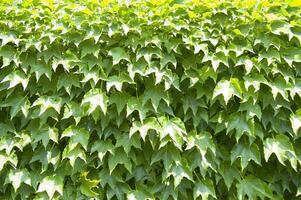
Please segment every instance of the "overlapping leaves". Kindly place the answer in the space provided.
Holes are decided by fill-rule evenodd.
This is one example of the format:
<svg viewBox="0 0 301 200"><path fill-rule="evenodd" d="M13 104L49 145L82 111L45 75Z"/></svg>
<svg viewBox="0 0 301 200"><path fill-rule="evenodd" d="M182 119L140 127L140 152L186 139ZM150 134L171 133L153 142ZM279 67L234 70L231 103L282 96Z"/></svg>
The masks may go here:
<svg viewBox="0 0 301 200"><path fill-rule="evenodd" d="M162 0L138 1L93 0L67 1L19 1L3 0L0 6L0 199L206 199L298 199L301 192L300 164L301 90L300 72L301 62L301 5L299 0L275 1L263 0L215 1L184 1Z"/></svg>

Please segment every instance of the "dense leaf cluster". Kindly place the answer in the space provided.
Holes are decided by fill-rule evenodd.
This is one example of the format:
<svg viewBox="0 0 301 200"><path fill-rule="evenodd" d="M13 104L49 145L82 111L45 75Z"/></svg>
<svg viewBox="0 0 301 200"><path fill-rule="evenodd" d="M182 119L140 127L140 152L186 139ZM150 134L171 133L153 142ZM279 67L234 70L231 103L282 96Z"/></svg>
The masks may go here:
<svg viewBox="0 0 301 200"><path fill-rule="evenodd" d="M301 192L301 142L300 137L301 113L301 1L226 1L222 2L198 1L187 2L163 0L140 1L101 1L97 0L55 3L51 1L21 1L10 3L1 2L0 12L0 199L139 199L298 199Z"/></svg>

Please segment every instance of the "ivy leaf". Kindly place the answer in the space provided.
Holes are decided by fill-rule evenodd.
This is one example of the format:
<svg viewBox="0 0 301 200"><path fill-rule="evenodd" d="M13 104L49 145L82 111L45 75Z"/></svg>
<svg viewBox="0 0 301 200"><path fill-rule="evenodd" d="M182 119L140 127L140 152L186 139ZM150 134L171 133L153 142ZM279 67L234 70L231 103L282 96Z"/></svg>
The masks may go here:
<svg viewBox="0 0 301 200"><path fill-rule="evenodd" d="M0 103L0 107L11 107L10 113L11 119L15 117L21 110L23 114L26 118L29 110L28 105L29 104L28 99L27 97L23 97L14 95L11 96L10 96L2 102Z"/></svg>
<svg viewBox="0 0 301 200"><path fill-rule="evenodd" d="M248 101L249 102L247 102L240 104L239 111L246 111L247 113L247 120L253 118L255 116L257 116L261 121L262 114L261 107L257 104L255 103L254 105L253 103Z"/></svg>
<svg viewBox="0 0 301 200"><path fill-rule="evenodd" d="M228 189L229 190L234 180L234 179L239 180L240 180L240 176L239 169L236 168L235 165L223 165L220 169L221 174Z"/></svg>
<svg viewBox="0 0 301 200"><path fill-rule="evenodd" d="M161 57L159 48L144 48L146 47L142 48L137 51L136 58L137 62L142 56L148 64L149 65L150 65L153 54L154 55L158 56L156 57Z"/></svg>
<svg viewBox="0 0 301 200"><path fill-rule="evenodd" d="M108 97L99 89L92 89L86 93L82 101L82 106L88 105L88 115L89 115L96 110L97 107L101 107L100 108L105 115L107 111L107 109Z"/></svg>
<svg viewBox="0 0 301 200"><path fill-rule="evenodd" d="M208 180L201 180L197 182L196 182L193 189L193 198L196 199L200 196L205 200L208 200L209 196L209 195L215 198L216 198L215 190L212 181Z"/></svg>
<svg viewBox="0 0 301 200"><path fill-rule="evenodd" d="M228 120L226 124L227 129L227 133L228 133L233 130L237 131L235 132L236 140L238 141L242 135L246 133L249 137L250 142L251 141L255 138L254 129L254 121L252 120L246 120L246 116L243 114L235 113L230 115Z"/></svg>
<svg viewBox="0 0 301 200"><path fill-rule="evenodd" d="M45 147L40 146L34 151L36 152L33 156L30 162L31 163L37 161L39 161L42 165L42 172L44 172L49 168L47 167L52 166L48 164L52 164L54 169L56 169L58 166L60 162L61 157L60 154L61 154L60 149L54 146L45 148Z"/></svg>
<svg viewBox="0 0 301 200"><path fill-rule="evenodd" d="M9 82L9 86L8 89L16 87L19 84L21 84L24 90L25 90L28 84L29 80L27 76L26 77L25 73L19 70L16 70L14 71L5 77L1 82L1 83L5 82Z"/></svg>
<svg viewBox="0 0 301 200"><path fill-rule="evenodd" d="M123 48L119 47L114 47L116 48L112 48L108 53L108 55L113 57L113 65L114 65L118 64L121 60L125 60L129 62L130 62L130 60L129 56L125 50Z"/></svg>
<svg viewBox="0 0 301 200"><path fill-rule="evenodd" d="M77 125L81 119L82 115L83 117L82 111L82 107L80 106L81 105L75 102L71 101L69 102L67 102L64 106L64 112L62 120L63 119L67 119L71 117L74 117L76 124Z"/></svg>
<svg viewBox="0 0 301 200"><path fill-rule="evenodd" d="M287 136L282 134L278 134L275 138L267 138L264 142L264 156L266 161L268 161L272 153L273 154L274 153L281 164L285 165L284 161L290 158L289 154L290 155L293 155L291 156L296 157L296 155L292 144ZM291 162L292 166L295 168L294 166L295 164Z"/></svg>
<svg viewBox="0 0 301 200"><path fill-rule="evenodd" d="M100 181L98 180L91 180L87 178L87 176L88 172L83 172L81 175L81 182L80 189L81 193L89 197L95 197L99 195L99 194L93 191L92 188L97 187Z"/></svg>
<svg viewBox="0 0 301 200"><path fill-rule="evenodd" d="M82 150L79 145L75 145L77 146L75 148L71 148L68 144L64 149L62 155L62 160L66 158L68 158L70 162L70 164L73 168L75 163L75 162L77 158L79 158L84 161L86 162L86 156L85 151Z"/></svg>
<svg viewBox="0 0 301 200"><path fill-rule="evenodd" d="M179 162L181 161L181 157L178 149L173 145L165 145L165 146L161 148L152 155L151 161L151 165L154 163L159 162L157 161L162 160L164 165L164 169L167 171L169 171L170 168L174 162Z"/></svg>
<svg viewBox="0 0 301 200"><path fill-rule="evenodd" d="M61 89L62 87L65 88L66 92L70 95L71 94L71 90L72 86L76 87L80 87L80 85L79 80L77 76L73 74L68 74L64 73L60 75L58 81L57 86L57 90Z"/></svg>
<svg viewBox="0 0 301 200"><path fill-rule="evenodd" d="M114 155L110 155L108 159L108 164L110 172L111 175L114 169L115 169L118 164L123 164L128 171L131 172L132 170L132 165L131 161L124 151L120 148L119 148L115 151Z"/></svg>
<svg viewBox="0 0 301 200"><path fill-rule="evenodd" d="M15 64L19 64L18 63L16 59L16 56L17 52L15 48L9 45L2 45L0 48L0 56L1 56L3 60L3 64L2 64L1 68L3 68L9 65L12 60L13 62L14 60Z"/></svg>
<svg viewBox="0 0 301 200"><path fill-rule="evenodd" d="M235 145L231 152L231 164L238 158L240 157L241 159L241 167L243 171L247 166L250 160L256 161L255 162L259 165L261 165L261 157L258 146L254 143L250 146L242 143L239 143Z"/></svg>
<svg viewBox="0 0 301 200"><path fill-rule="evenodd" d="M107 152L111 152L109 153L114 154L115 147L112 143L111 141L104 141L98 140L92 145L91 149L91 153L96 152L98 153L98 158L99 156L100 161L102 161Z"/></svg>
<svg viewBox="0 0 301 200"><path fill-rule="evenodd" d="M56 96L40 96L32 105L32 107L36 106L40 106L40 109L39 116L43 114L47 110L51 108L52 108L58 113L60 113L61 107L63 103L61 98Z"/></svg>
<svg viewBox="0 0 301 200"><path fill-rule="evenodd" d="M93 54L95 57L99 57L98 56L100 50L99 45L96 44L96 45L90 40L86 40L80 43L79 47L81 50L81 58L82 58L89 54Z"/></svg>
<svg viewBox="0 0 301 200"><path fill-rule="evenodd" d="M177 62L175 56L172 54L168 54L164 53L166 54L161 55L160 64L162 70L168 63L171 63L174 67L175 68L176 68Z"/></svg>
<svg viewBox="0 0 301 200"><path fill-rule="evenodd" d="M48 67L45 63L36 61L36 62L30 64L31 68L30 71L31 73L35 73L37 81L39 81L39 79L40 79L42 75L44 75L50 80L51 80L52 72L52 71L51 67Z"/></svg>
<svg viewBox="0 0 301 200"><path fill-rule="evenodd" d="M115 104L117 109L118 114L120 115L120 114L127 104L127 102L130 97L130 95L126 93L115 93L109 97L109 103L110 105Z"/></svg>
<svg viewBox="0 0 301 200"><path fill-rule="evenodd" d="M31 127L32 133L32 138L33 142L43 141L42 142L43 144L45 148L46 148L48 144L50 139L54 142L57 143L58 143L58 130L57 128L53 128L46 125L41 126L43 127L34 126L36 127ZM36 125L38 125L37 123Z"/></svg>
<svg viewBox="0 0 301 200"><path fill-rule="evenodd" d="M132 146L136 148L141 149L141 145L140 138L136 136L131 137L127 134L123 134L125 133L116 136L117 143L116 141L115 147L123 147L127 155L130 151Z"/></svg>
<svg viewBox="0 0 301 200"><path fill-rule="evenodd" d="M62 132L61 138L68 137L70 138L69 143L71 149L75 147L77 144L81 144L84 149L87 150L88 142L89 144L89 139L90 135L88 131L83 128L81 128L77 127L73 125L71 126L70 126Z"/></svg>
<svg viewBox="0 0 301 200"><path fill-rule="evenodd" d="M230 81L226 80L223 80L217 83L217 85L214 90L212 99L213 98L215 98L219 95L223 95L226 103L226 105L232 96L236 96L240 98L242 98L242 90L238 79L234 78L231 78Z"/></svg>
<svg viewBox="0 0 301 200"><path fill-rule="evenodd" d="M36 192L41 192L46 191L46 192L51 200L54 195L56 191L57 192L61 195L63 195L64 178L59 176L47 176L45 177L44 177L38 188L38 191Z"/></svg>
<svg viewBox="0 0 301 200"><path fill-rule="evenodd" d="M21 184L24 183L30 186L31 186L31 176L27 169L24 169L20 170L12 170L9 172L5 182L8 183L10 182L12 184L15 191L16 193L17 191L17 189L20 188Z"/></svg>
<svg viewBox="0 0 301 200"><path fill-rule="evenodd" d="M257 199L257 197L260 197L261 199L268 198L273 199L274 196L271 190L266 183L259 179L251 175L246 177L238 183L237 182L236 188L237 186L237 192L238 198L239 200L243 200L245 197L245 195L247 195L249 199Z"/></svg>
<svg viewBox="0 0 301 200"><path fill-rule="evenodd" d="M133 200L148 199L152 199L153 197L150 193L146 191L146 189L139 188L138 190L130 191L127 195L127 199L129 200Z"/></svg>
<svg viewBox="0 0 301 200"><path fill-rule="evenodd" d="M160 138L161 140L167 136L167 134L171 138L177 148L181 149L185 139L183 136L187 134L186 131L185 127L182 121L178 118L167 119L166 117L160 117L158 120L161 125L162 129L160 132Z"/></svg>
<svg viewBox="0 0 301 200"><path fill-rule="evenodd" d="M142 102L141 98L134 97L130 97L128 100L127 105L127 113L126 115L128 116L134 112L135 111L137 111L139 114L140 121L142 121L146 118L146 114L148 110L147 110L145 106L143 106L143 102Z"/></svg>
<svg viewBox="0 0 301 200"><path fill-rule="evenodd" d="M175 189L181 182L183 178L187 178L188 180L193 181L192 174L189 169L188 164L187 162L181 162L181 164L177 163L174 164L169 173L171 175L174 177L174 185Z"/></svg>
<svg viewBox="0 0 301 200"><path fill-rule="evenodd" d="M142 139L145 141L145 139L149 130L155 130L153 131L161 130L161 128L159 124L156 119L156 118L151 117L149 118L148 118L142 123L138 121L133 122L130 131L129 136L131 137L134 133L139 132Z"/></svg>
<svg viewBox="0 0 301 200"><path fill-rule="evenodd" d="M155 111L157 111L160 101L163 100L169 105L170 102L169 97L167 91L164 91L163 88L155 87L151 87L146 90L146 91L143 95L143 101L142 105L146 105L144 104L149 100L151 101L153 108L154 106Z"/></svg>
<svg viewBox="0 0 301 200"><path fill-rule="evenodd" d="M13 153L8 154L0 152L0 172L1 172L3 168L6 163L10 163L13 167L16 167L18 162L17 156Z"/></svg>
<svg viewBox="0 0 301 200"><path fill-rule="evenodd" d="M277 95L280 94L285 100L289 101L287 91L288 86L284 80L280 79L275 79L277 80L274 83L270 83L270 86L272 90L273 98L276 100Z"/></svg>
<svg viewBox="0 0 301 200"><path fill-rule="evenodd" d="M296 114L291 114L290 119L293 131L295 134L296 136L298 132L298 131L301 126L301 110L297 110Z"/></svg>
<svg viewBox="0 0 301 200"><path fill-rule="evenodd" d="M264 59L266 59L268 63L268 65L272 65L271 64L274 60L278 60L276 61L281 62L279 52L277 50L270 48L269 50L265 51L261 51L259 54L258 60L259 62Z"/></svg>
<svg viewBox="0 0 301 200"><path fill-rule="evenodd" d="M216 151L215 145L214 143L211 135L207 132L202 132L198 134L197 135L196 131L193 131L188 134L188 140L186 148L186 150L193 149L191 148L196 147L204 157L206 153L209 148L215 155Z"/></svg>

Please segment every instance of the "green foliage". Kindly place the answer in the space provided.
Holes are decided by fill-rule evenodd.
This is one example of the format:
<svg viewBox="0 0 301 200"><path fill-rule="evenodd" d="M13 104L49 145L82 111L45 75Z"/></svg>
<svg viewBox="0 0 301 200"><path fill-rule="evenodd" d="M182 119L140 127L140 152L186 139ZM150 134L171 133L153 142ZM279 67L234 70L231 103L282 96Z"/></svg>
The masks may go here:
<svg viewBox="0 0 301 200"><path fill-rule="evenodd" d="M285 0L187 1L159 0L140 1L120 0L78 0L55 1L49 0L2 0L0 7L0 199L161 199L300 199L301 189L301 129L301 4L299 0Z"/></svg>

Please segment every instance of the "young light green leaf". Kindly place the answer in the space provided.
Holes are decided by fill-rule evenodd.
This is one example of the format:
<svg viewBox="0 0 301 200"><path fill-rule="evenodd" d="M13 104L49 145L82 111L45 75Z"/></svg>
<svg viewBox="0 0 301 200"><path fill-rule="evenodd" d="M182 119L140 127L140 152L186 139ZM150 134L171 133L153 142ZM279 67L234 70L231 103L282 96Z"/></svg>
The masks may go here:
<svg viewBox="0 0 301 200"><path fill-rule="evenodd" d="M298 131L301 126L301 110L296 110L298 111L294 114L291 114L290 116L290 120L294 134L297 135Z"/></svg>
<svg viewBox="0 0 301 200"><path fill-rule="evenodd" d="M1 82L1 83L5 82L9 82L9 86L8 89L16 87L19 84L21 84L24 90L25 90L28 84L29 80L27 76L26 77L25 73L19 70L16 70L14 71L5 77Z"/></svg>
<svg viewBox="0 0 301 200"><path fill-rule="evenodd" d="M52 199L55 193L56 192L57 192L61 195L63 195L64 178L57 175L55 176L48 176L44 177L38 188L37 192L42 192L46 191L46 192L51 200Z"/></svg>
<svg viewBox="0 0 301 200"><path fill-rule="evenodd" d="M292 144L287 136L282 134L278 134L275 138L267 138L264 142L264 156L266 161L268 161L272 153L273 154L274 153L281 164L285 165L284 161L289 159L291 157L288 155L293 155L291 156L296 157L296 155ZM294 163L291 163L293 167L294 167Z"/></svg>
<svg viewBox="0 0 301 200"><path fill-rule="evenodd" d="M226 103L227 104L229 100L230 100L232 96L236 96L240 98L242 98L242 90L238 79L236 78L232 78L229 80L223 80L217 83L217 85L214 90L212 98L215 98L219 95L223 95L224 99Z"/></svg>
<svg viewBox="0 0 301 200"><path fill-rule="evenodd" d="M80 189L81 193L89 197L95 197L99 195L98 193L92 190L92 188L93 188L97 187L100 181L98 180L91 180L87 178L87 176L88 172L83 172L81 175L81 182Z"/></svg>
<svg viewBox="0 0 301 200"><path fill-rule="evenodd" d="M15 191L16 193L17 191L17 189L22 185L20 184L24 183L30 186L31 186L31 177L27 169L25 168L26 169L16 170L12 170L9 172L5 182L7 183L11 183L12 184Z"/></svg>
<svg viewBox="0 0 301 200"><path fill-rule="evenodd" d="M100 108L105 115L107 111L107 109L108 97L100 90L102 89L92 89L86 93L82 101L82 106L88 105L88 115L89 115L96 110L97 107L101 107Z"/></svg>

